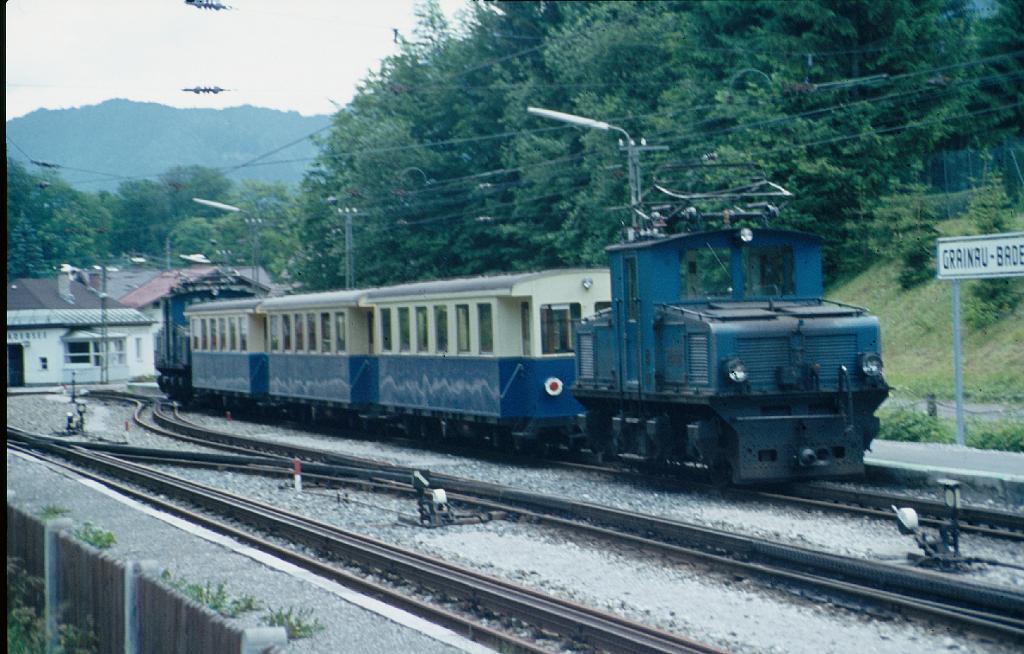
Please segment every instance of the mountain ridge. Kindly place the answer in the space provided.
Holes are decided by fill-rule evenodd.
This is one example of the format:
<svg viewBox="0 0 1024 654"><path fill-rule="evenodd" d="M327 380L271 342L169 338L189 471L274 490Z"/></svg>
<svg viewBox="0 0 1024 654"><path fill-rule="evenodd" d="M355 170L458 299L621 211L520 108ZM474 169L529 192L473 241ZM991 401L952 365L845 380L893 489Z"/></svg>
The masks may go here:
<svg viewBox="0 0 1024 654"><path fill-rule="evenodd" d="M328 126L332 118L326 115L304 116L294 111L286 111L243 105L221 109L197 108L182 109L156 103L113 98L99 104L67 109L40 109L6 122L6 135L17 147L8 146L8 157L26 163L31 159L60 165L60 174L69 184L85 191L114 190L124 178L155 177L175 166L199 165L223 169L229 169ZM318 150L306 139L269 158L287 160L277 164L248 167L233 174L233 178L297 184Z"/></svg>

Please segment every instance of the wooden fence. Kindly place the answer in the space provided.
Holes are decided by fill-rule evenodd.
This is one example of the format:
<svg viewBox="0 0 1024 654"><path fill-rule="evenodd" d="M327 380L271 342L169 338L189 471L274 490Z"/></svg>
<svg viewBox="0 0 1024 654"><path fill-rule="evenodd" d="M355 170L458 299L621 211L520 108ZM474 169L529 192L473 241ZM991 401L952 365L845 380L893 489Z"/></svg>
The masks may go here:
<svg viewBox="0 0 1024 654"><path fill-rule="evenodd" d="M120 561L78 540L70 533L71 521L66 519L44 521L7 504L7 557L17 559L29 576L43 579L41 593L29 599L44 609L50 644L56 645L58 621L95 635L99 653L193 654L252 654L276 651L288 641L283 627L244 629L233 625L218 614L160 583L158 563Z"/></svg>

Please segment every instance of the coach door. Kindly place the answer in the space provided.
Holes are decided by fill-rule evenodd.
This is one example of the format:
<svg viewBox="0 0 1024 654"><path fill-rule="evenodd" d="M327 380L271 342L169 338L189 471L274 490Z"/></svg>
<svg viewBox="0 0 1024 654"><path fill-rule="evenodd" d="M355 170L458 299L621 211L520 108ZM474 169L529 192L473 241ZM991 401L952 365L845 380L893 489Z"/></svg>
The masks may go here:
<svg viewBox="0 0 1024 654"><path fill-rule="evenodd" d="M624 315L623 326L623 348L625 387L629 389L634 389L638 387L639 356L639 316L640 310L637 267L637 261L635 257L624 257L623 291L622 295L625 305L622 309Z"/></svg>

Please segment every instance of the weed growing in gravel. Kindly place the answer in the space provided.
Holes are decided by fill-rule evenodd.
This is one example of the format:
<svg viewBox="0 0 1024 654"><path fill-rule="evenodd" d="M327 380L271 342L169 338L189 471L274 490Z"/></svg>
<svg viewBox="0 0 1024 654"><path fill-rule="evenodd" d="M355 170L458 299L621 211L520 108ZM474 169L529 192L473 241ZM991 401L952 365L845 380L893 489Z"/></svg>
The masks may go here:
<svg viewBox="0 0 1024 654"><path fill-rule="evenodd" d="M209 581L204 585L191 582L184 577L174 578L170 571L164 570L161 575L161 579L164 583L191 599L227 617L236 617L242 613L259 609L259 603L254 597L247 595L235 598L229 596L224 581L214 586Z"/></svg>
<svg viewBox="0 0 1024 654"><path fill-rule="evenodd" d="M97 526L92 523L87 521L79 529L75 531L75 536L79 539L98 549L104 550L110 548L116 543L116 539L113 533Z"/></svg>
<svg viewBox="0 0 1024 654"><path fill-rule="evenodd" d="M261 619L261 623L267 626L280 626L286 629L288 640L294 640L309 637L325 629L324 625L316 618L310 619L312 615L312 609L306 608L296 611L291 608L271 610Z"/></svg>
<svg viewBox="0 0 1024 654"><path fill-rule="evenodd" d="M70 509L57 505L50 504L43 507L38 513L38 515L42 520L47 521L61 517L70 513Z"/></svg>

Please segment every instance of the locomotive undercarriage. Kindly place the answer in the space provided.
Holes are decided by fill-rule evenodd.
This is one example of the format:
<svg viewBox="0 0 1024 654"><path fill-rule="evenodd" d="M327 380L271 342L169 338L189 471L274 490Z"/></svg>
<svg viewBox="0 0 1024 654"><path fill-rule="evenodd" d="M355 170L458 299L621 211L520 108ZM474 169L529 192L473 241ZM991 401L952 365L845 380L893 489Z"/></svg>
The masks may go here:
<svg viewBox="0 0 1024 654"><path fill-rule="evenodd" d="M878 419L872 414L885 397L885 390L871 389L841 395L829 393L740 395L711 397L667 395L623 398L616 393L580 399L588 410L584 428L590 449L604 456L620 456L654 462L697 462L707 467L718 481L740 484L807 479L833 479L859 476L864 473L863 455L878 431Z"/></svg>

